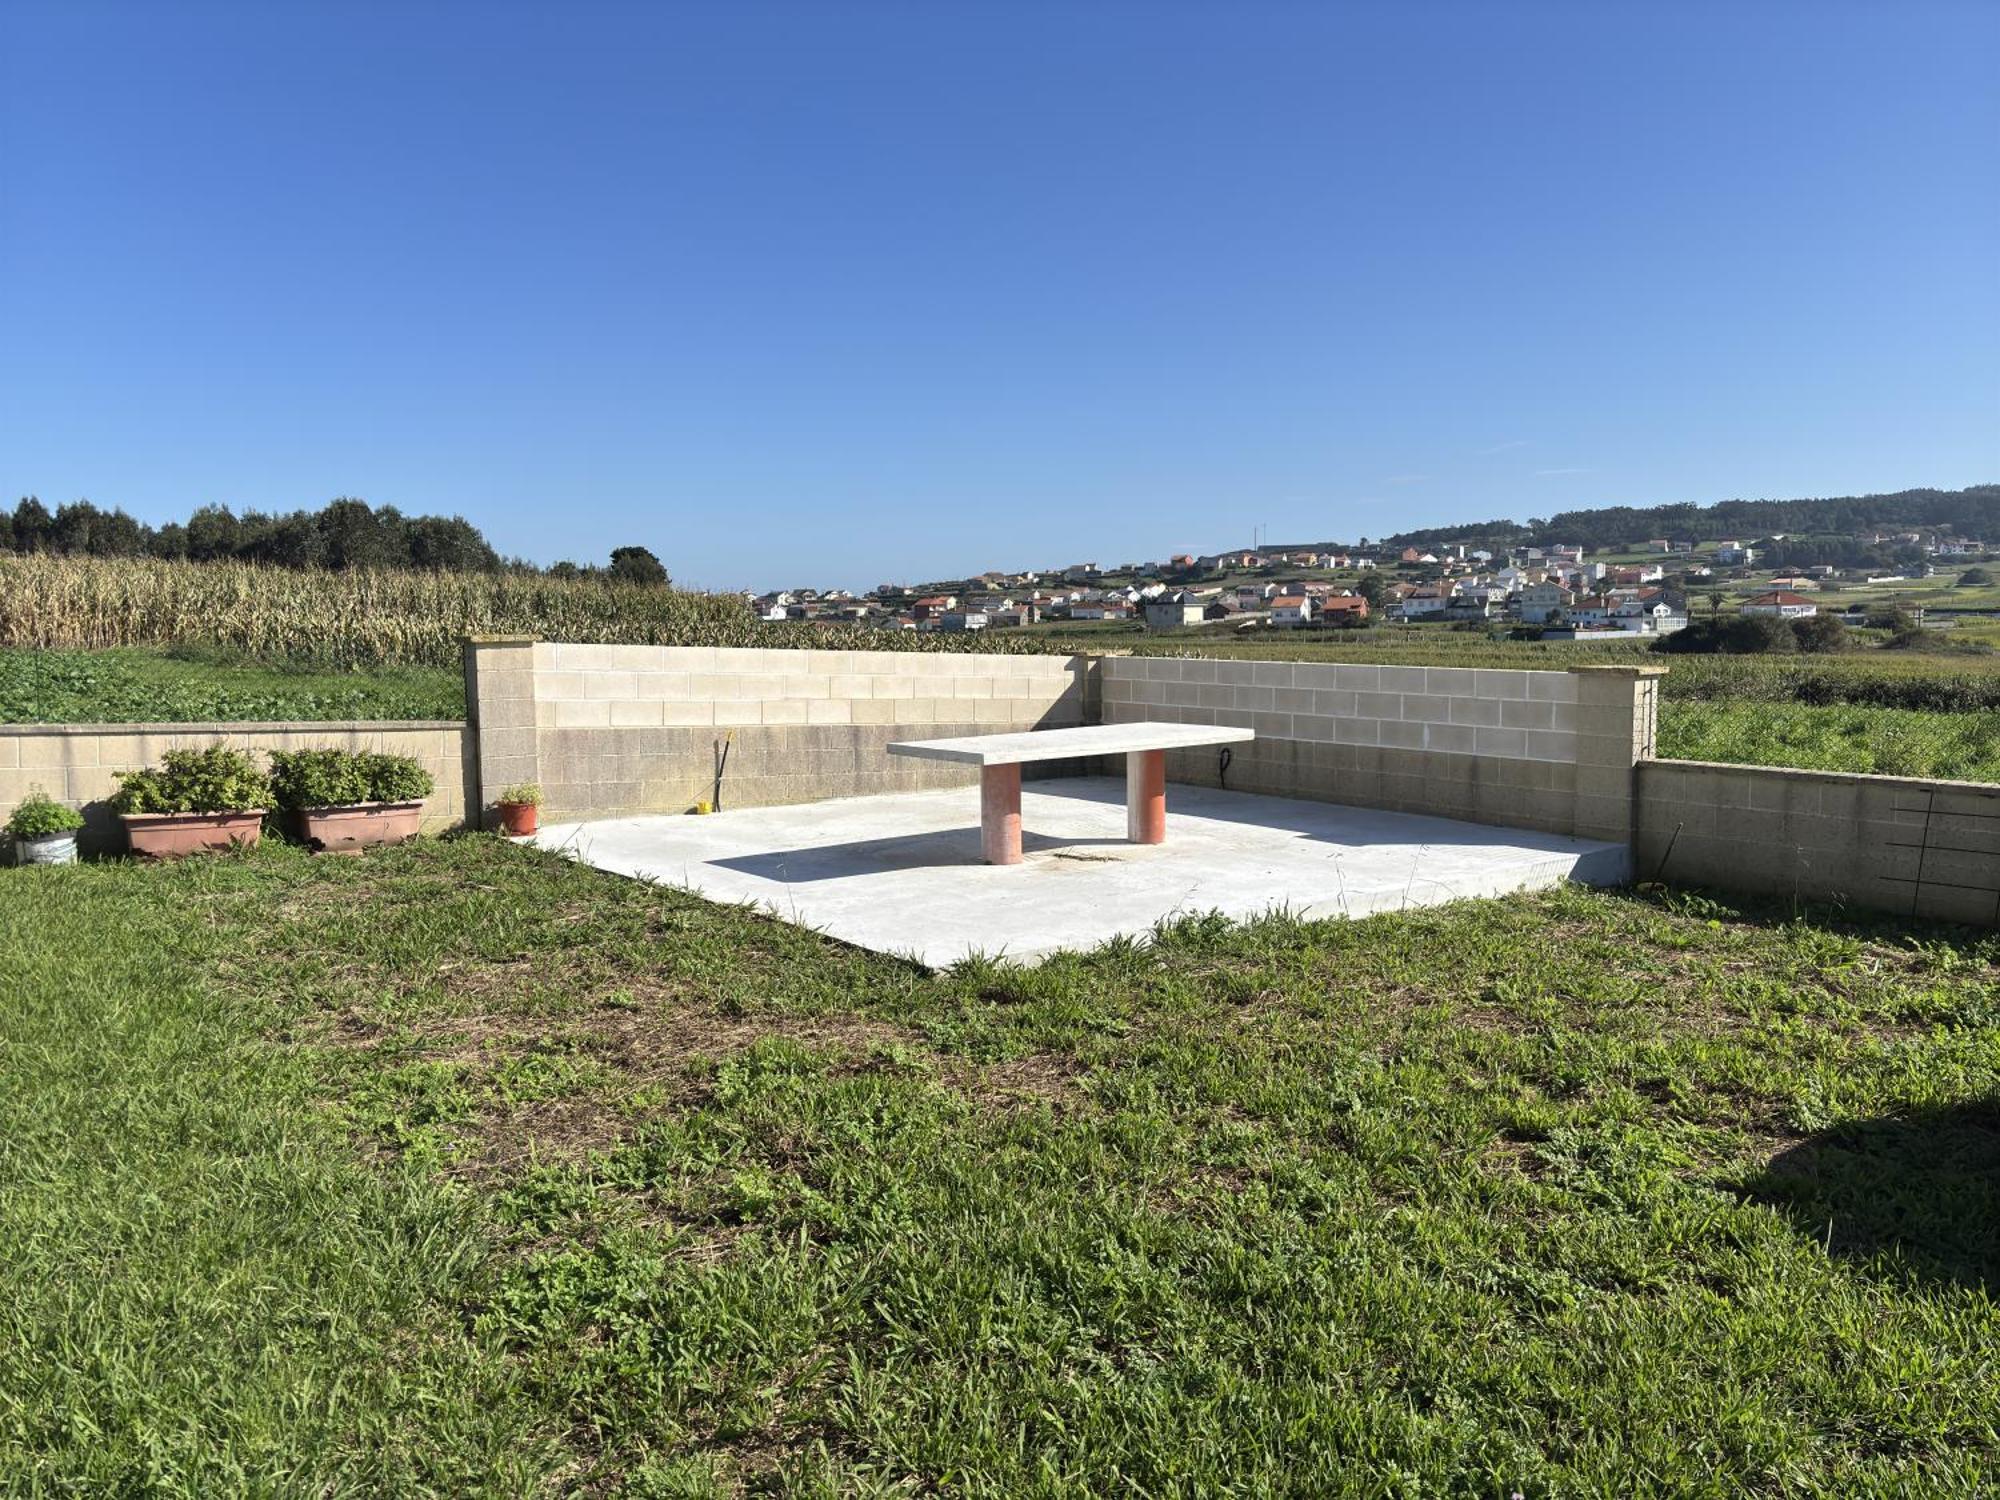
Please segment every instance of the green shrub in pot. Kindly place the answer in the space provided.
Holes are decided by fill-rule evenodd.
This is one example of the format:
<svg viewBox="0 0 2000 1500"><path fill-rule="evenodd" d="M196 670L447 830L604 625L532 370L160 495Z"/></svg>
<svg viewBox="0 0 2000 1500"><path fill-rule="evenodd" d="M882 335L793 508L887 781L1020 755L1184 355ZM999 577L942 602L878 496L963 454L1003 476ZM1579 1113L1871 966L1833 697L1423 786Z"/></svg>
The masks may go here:
<svg viewBox="0 0 2000 1500"><path fill-rule="evenodd" d="M295 836L321 852L350 852L415 837L421 822L421 804L434 788L432 775L411 757L330 748L272 752L273 784L278 806L287 812Z"/></svg>
<svg viewBox="0 0 2000 1500"><path fill-rule="evenodd" d="M109 801L114 811L123 815L242 812L265 809L271 805L271 781L248 754L219 745L200 750L165 751L160 767L116 774L121 787Z"/></svg>
<svg viewBox="0 0 2000 1500"><path fill-rule="evenodd" d="M381 802L407 802L420 801L430 796L434 789L434 777L417 761L411 757L388 754L366 754L360 757L370 793L370 800Z"/></svg>
<svg viewBox="0 0 2000 1500"><path fill-rule="evenodd" d="M270 751L272 792L276 806L287 811L353 805L372 801L368 776L359 756L340 748Z"/></svg>
<svg viewBox="0 0 2000 1500"><path fill-rule="evenodd" d="M13 811L6 824L6 831L16 842L18 859L24 864L73 864L76 857L75 833L85 824L82 815L74 808L50 798L40 788L31 788L29 793Z"/></svg>
<svg viewBox="0 0 2000 1500"><path fill-rule="evenodd" d="M124 824L134 854L159 859L257 844L264 810L271 806L271 781L248 754L219 745L200 750L166 751L158 767L118 773L119 789L109 802Z"/></svg>

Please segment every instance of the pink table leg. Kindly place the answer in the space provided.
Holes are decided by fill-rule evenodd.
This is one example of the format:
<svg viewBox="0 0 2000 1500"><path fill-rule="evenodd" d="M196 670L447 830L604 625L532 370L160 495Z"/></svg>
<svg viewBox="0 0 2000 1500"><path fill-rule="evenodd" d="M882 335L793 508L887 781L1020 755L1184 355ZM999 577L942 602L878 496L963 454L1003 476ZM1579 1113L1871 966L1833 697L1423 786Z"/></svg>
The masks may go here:
<svg viewBox="0 0 2000 1500"><path fill-rule="evenodd" d="M1021 769L1020 764L984 765L981 778L981 817L983 858L990 864L1010 865L1022 862L1020 801L1021 795Z"/></svg>
<svg viewBox="0 0 2000 1500"><path fill-rule="evenodd" d="M1128 752L1127 759L1128 840L1140 844L1160 844L1164 842L1166 822L1164 750Z"/></svg>

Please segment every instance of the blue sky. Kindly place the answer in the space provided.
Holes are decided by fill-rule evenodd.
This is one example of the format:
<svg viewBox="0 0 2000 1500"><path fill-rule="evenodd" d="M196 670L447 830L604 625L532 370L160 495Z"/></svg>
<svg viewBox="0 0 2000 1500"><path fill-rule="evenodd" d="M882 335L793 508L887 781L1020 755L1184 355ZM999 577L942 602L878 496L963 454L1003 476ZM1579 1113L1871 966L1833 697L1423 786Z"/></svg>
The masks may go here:
<svg viewBox="0 0 2000 1500"><path fill-rule="evenodd" d="M2000 480L2000 5L1011 3L115 5L9 0L0 25L0 494L117 504L156 522L209 502L286 510L349 493L410 511L463 512L509 553L588 560L635 540L701 586L857 583L1091 559L1108 562L1271 539L1318 539L1599 504L1846 493Z"/></svg>

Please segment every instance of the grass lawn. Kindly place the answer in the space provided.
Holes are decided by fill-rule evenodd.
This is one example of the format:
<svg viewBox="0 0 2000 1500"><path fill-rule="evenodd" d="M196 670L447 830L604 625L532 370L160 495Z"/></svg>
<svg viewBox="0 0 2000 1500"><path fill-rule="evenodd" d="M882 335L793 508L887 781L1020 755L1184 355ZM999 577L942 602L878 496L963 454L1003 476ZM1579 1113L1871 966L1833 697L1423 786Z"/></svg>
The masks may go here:
<svg viewBox="0 0 2000 1500"><path fill-rule="evenodd" d="M1662 757L1917 777L2000 782L2000 711L1938 713L1852 705L1819 706L1765 702L1668 701L1660 706L1658 752Z"/></svg>
<svg viewBox="0 0 2000 1500"><path fill-rule="evenodd" d="M463 719L464 693L461 673L422 667L377 667L355 672L260 662L225 649L126 647L87 651L0 648L0 723L43 723L385 720Z"/></svg>
<svg viewBox="0 0 2000 1500"><path fill-rule="evenodd" d="M236 859L1 872L0 1490L53 1494L959 1493L973 1495L1981 1495L2000 1481L2000 936L1738 913L1697 899L1567 892L1347 923L1185 921L1152 946L930 976L759 918L470 836L344 861L270 848Z"/></svg>

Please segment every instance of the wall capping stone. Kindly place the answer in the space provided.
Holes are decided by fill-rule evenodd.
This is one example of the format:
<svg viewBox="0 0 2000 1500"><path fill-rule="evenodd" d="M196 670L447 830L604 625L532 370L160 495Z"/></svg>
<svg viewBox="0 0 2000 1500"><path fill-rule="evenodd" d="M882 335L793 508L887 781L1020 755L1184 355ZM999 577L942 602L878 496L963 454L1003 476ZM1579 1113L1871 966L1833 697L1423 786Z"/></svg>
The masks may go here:
<svg viewBox="0 0 2000 1500"><path fill-rule="evenodd" d="M1805 782L1841 784L1860 783L1925 792L1944 791L2000 797L2000 783L1971 781L1942 778L1901 777L1877 773L1848 772L1728 762L1711 762L1659 757L1652 757L1646 763L1654 765L1726 772L1751 772Z"/></svg>
<svg viewBox="0 0 2000 1500"><path fill-rule="evenodd" d="M1652 678L1665 676L1670 668L1664 666L1637 664L1581 664L1567 666L1564 670L1572 674L1587 675L1618 676L1636 678Z"/></svg>
<svg viewBox="0 0 2000 1500"><path fill-rule="evenodd" d="M467 728L466 720L322 720L318 721L116 721L57 724L0 724L0 735L100 736L280 733L286 734L371 732L389 730L438 730L461 731Z"/></svg>

